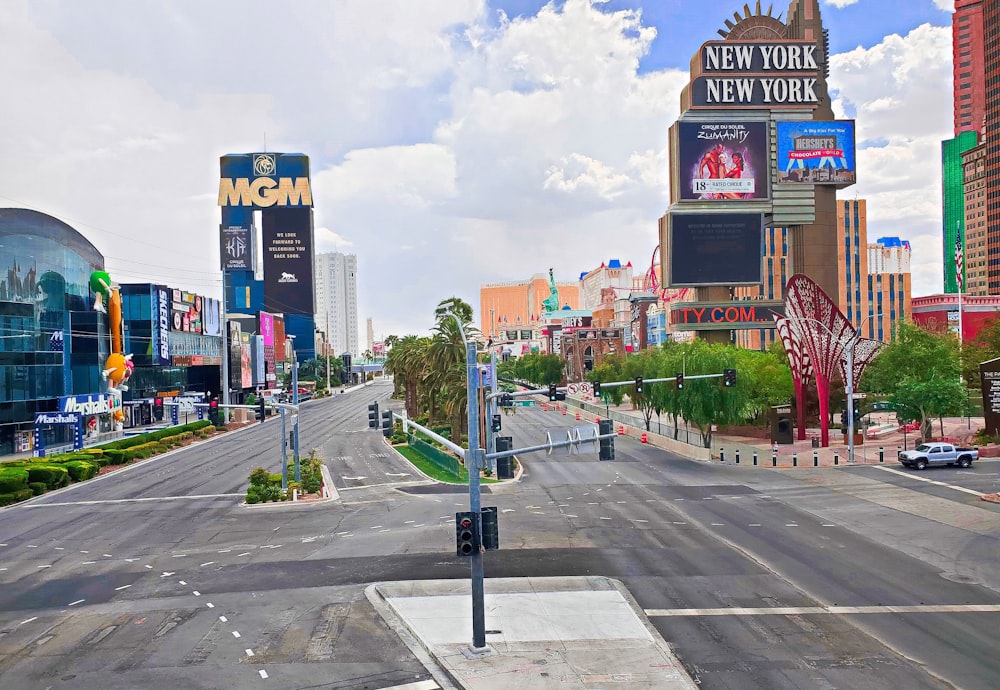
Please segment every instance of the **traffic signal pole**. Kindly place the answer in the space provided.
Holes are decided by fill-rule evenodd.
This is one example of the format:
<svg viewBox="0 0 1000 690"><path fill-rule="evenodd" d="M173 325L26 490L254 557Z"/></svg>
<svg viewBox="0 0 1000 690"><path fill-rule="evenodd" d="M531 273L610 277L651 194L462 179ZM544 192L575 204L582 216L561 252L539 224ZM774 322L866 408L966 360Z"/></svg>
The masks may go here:
<svg viewBox="0 0 1000 690"><path fill-rule="evenodd" d="M481 534L481 501L479 473L483 463L484 451L480 447L479 422L478 386L480 378L476 354L477 347L475 342L466 342L466 351L468 415L468 437L469 447L465 454L465 462L469 477L469 503L476 534ZM484 573L482 550L475 550L470 558L471 578L473 637L471 651L476 654L484 654L489 652L485 639Z"/></svg>

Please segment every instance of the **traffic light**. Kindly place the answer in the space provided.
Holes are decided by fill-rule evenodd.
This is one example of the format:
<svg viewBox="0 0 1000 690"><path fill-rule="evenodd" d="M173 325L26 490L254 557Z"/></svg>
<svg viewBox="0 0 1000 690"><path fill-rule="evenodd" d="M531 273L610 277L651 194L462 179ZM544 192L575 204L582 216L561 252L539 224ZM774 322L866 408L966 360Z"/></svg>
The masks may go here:
<svg viewBox="0 0 1000 690"><path fill-rule="evenodd" d="M599 441L599 460L612 460L615 458L614 437L606 439L602 437ZM599 421L599 435L603 436L609 434L613 433L612 421L603 419Z"/></svg>
<svg viewBox="0 0 1000 690"><path fill-rule="evenodd" d="M154 399L153 408L153 413L155 421L163 421L164 412L163 399L159 397Z"/></svg>
<svg viewBox="0 0 1000 690"><path fill-rule="evenodd" d="M492 415L491 431L494 433L499 433L502 427L501 424L501 415L499 414Z"/></svg>
<svg viewBox="0 0 1000 690"><path fill-rule="evenodd" d="M497 476L498 479L512 479L514 476L514 461L512 456L496 458ZM497 453L513 450L512 437L508 436L501 436L496 438L495 443L495 449Z"/></svg>
<svg viewBox="0 0 1000 690"><path fill-rule="evenodd" d="M456 547L457 555L461 557L471 557L479 548L479 541L477 537L477 526L472 512L456 512L455 516L456 520Z"/></svg>
<svg viewBox="0 0 1000 690"><path fill-rule="evenodd" d="M549 401L554 402L557 400L557 384L551 383L548 387L548 395Z"/></svg>
<svg viewBox="0 0 1000 690"><path fill-rule="evenodd" d="M856 400L853 407L854 427L856 431L861 425L861 421L862 413L860 407Z"/></svg>
<svg viewBox="0 0 1000 690"><path fill-rule="evenodd" d="M723 383L725 387L735 387L737 378L737 373L735 369L723 369Z"/></svg>
<svg viewBox="0 0 1000 690"><path fill-rule="evenodd" d="M492 507L481 507L481 513L482 535L482 545L484 550L497 550L499 546L498 529L498 512L496 506Z"/></svg>
<svg viewBox="0 0 1000 690"><path fill-rule="evenodd" d="M601 382L597 381L592 382L593 390L593 394L595 398L601 398Z"/></svg>
<svg viewBox="0 0 1000 690"><path fill-rule="evenodd" d="M506 393L501 393L499 400L499 407L513 407L514 402L513 395Z"/></svg>
<svg viewBox="0 0 1000 690"><path fill-rule="evenodd" d="M635 379L635 392L640 395L643 391L643 377L638 375Z"/></svg>
<svg viewBox="0 0 1000 690"><path fill-rule="evenodd" d="M377 402L368 405L368 426L372 429L377 429L379 426L379 411Z"/></svg>
<svg viewBox="0 0 1000 690"><path fill-rule="evenodd" d="M213 425L218 425L220 420L219 415L219 408L217 399L212 399L209 403L209 419Z"/></svg>
<svg viewBox="0 0 1000 690"><path fill-rule="evenodd" d="M382 421L381 425L382 429L382 433L385 438L392 438L393 428L392 412L389 410L384 410L381 417Z"/></svg>
<svg viewBox="0 0 1000 690"><path fill-rule="evenodd" d="M679 390L683 389L684 385L684 373L678 372L675 377L676 383L676 388Z"/></svg>
<svg viewBox="0 0 1000 690"><path fill-rule="evenodd" d="M258 408L259 420L262 424L265 419L266 413L265 402L263 398L259 399Z"/></svg>
<svg viewBox="0 0 1000 690"><path fill-rule="evenodd" d="M842 408L840 416L840 420L841 432L846 433L848 429L848 417L846 408Z"/></svg>

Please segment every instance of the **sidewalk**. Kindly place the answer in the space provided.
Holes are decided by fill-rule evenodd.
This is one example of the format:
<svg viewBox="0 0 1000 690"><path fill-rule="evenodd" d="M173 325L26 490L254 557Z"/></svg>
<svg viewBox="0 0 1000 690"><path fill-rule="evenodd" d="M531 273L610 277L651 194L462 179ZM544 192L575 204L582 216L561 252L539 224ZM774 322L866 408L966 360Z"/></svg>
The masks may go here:
<svg viewBox="0 0 1000 690"><path fill-rule="evenodd" d="M805 440L779 445L775 464L770 439L755 438L713 433L710 457L712 461L737 464L753 466L753 457L756 452L758 466L797 467L829 467L849 464L849 449L837 424L829 429L829 447L814 448L812 439L821 437L819 428L807 428ZM700 445L700 436L694 427L680 428L680 439L688 438L691 443L675 442L669 418L653 416L647 433L642 412L628 405L595 407L592 403L586 403L586 410L581 410L581 419L591 422L611 414L616 432L622 425L626 436L641 439L644 433L649 444L699 460L709 460L709 451ZM912 432L903 433L897 429L875 437L865 437L864 442L855 446L854 464L896 463L897 450L912 449L919 441L919 434ZM974 433L985 425L984 418L944 418L944 436L959 445L974 445ZM875 424L888 424L896 422L892 413L872 413L868 418ZM561 415L561 403L539 403L538 409L548 408L550 414ZM581 402L568 398L569 414L575 415ZM941 438L941 422L933 420L933 438Z"/></svg>
<svg viewBox="0 0 1000 690"><path fill-rule="evenodd" d="M481 656L472 654L472 607L469 580L448 580L378 583L365 590L369 600L443 687L471 690L578 690L611 687L627 690L693 690L697 687L621 582L602 577L486 579L485 584L485 638L491 653Z"/></svg>

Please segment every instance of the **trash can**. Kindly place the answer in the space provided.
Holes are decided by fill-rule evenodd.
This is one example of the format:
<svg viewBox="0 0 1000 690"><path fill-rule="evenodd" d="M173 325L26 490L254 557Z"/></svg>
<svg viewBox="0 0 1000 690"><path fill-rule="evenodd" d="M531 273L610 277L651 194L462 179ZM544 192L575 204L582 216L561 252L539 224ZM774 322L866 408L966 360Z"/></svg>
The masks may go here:
<svg viewBox="0 0 1000 690"><path fill-rule="evenodd" d="M812 438L811 443L812 449L816 449L820 447L820 440L816 438Z"/></svg>

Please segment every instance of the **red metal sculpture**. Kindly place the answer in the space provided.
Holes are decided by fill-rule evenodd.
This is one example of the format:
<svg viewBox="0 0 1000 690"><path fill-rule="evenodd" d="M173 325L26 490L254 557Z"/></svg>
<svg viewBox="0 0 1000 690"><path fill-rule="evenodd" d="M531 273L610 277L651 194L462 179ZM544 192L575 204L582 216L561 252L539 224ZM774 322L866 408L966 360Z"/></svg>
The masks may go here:
<svg viewBox="0 0 1000 690"><path fill-rule="evenodd" d="M829 447L829 387L836 373L842 380L847 381L846 356L848 347L853 349L853 381L857 383L867 365L883 345L877 341L861 338L833 300L813 281L804 275L795 273L786 283L785 294L786 315L792 342L800 343L800 350L806 354L814 370L816 380L822 447ZM804 439L803 411L805 385L795 387L799 411L799 440Z"/></svg>
<svg viewBox="0 0 1000 690"><path fill-rule="evenodd" d="M775 315L776 329L786 352L794 383L797 406L797 440L805 440L806 436L805 413L805 391L814 373L808 353L792 328L791 323L787 318Z"/></svg>

